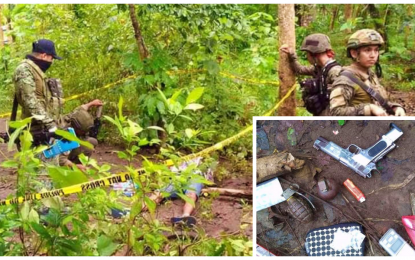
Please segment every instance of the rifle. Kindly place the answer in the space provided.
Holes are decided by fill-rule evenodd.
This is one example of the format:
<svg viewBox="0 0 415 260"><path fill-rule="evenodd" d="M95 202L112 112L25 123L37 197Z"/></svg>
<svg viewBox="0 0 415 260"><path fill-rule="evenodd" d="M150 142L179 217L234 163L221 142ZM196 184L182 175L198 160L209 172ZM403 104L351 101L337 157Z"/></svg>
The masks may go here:
<svg viewBox="0 0 415 260"><path fill-rule="evenodd" d="M94 125L90 128L89 135L90 137L97 138L97 136L99 132L99 130L102 124L101 121L102 112L103 106L99 106L97 109L96 114L96 116L94 120Z"/></svg>
<svg viewBox="0 0 415 260"><path fill-rule="evenodd" d="M378 171L376 168L376 162L383 158L388 153L396 147L395 141L403 134L403 131L393 123L390 124L391 130L387 134L383 135L379 141L367 149L362 149L354 144L349 145L346 150L336 144L328 141L322 137L318 137L313 146L316 150L321 150L351 169L364 178L370 178L372 170ZM356 147L354 152L349 151L351 147Z"/></svg>

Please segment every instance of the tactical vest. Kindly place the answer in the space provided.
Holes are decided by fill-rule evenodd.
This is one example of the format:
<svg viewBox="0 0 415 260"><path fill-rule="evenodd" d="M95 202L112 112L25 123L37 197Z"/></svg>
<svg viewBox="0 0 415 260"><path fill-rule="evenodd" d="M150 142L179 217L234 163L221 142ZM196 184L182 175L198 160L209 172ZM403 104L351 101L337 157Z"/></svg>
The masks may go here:
<svg viewBox="0 0 415 260"><path fill-rule="evenodd" d="M63 103L63 99L59 97L55 94L51 92L47 82L48 80L46 76L42 70L31 60L25 59L20 63L29 66L34 77L35 83L35 93L36 97L44 108L47 113L50 117L56 121L59 119L61 110L61 104ZM30 112L22 105L22 119L26 118L31 116ZM16 90L18 100L20 105L23 104L21 95L20 90Z"/></svg>

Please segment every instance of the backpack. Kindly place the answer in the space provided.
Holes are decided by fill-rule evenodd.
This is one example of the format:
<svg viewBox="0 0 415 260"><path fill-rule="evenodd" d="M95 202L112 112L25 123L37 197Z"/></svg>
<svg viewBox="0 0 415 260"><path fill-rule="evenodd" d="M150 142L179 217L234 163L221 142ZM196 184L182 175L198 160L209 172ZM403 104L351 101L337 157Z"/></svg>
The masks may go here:
<svg viewBox="0 0 415 260"><path fill-rule="evenodd" d="M330 70L336 66L341 66L335 61L326 66L323 70L316 73L316 77L307 79L299 83L302 89L303 89L303 93L302 98L304 102L306 109L315 116L320 114L329 104L329 97L330 93L328 93L326 79Z"/></svg>

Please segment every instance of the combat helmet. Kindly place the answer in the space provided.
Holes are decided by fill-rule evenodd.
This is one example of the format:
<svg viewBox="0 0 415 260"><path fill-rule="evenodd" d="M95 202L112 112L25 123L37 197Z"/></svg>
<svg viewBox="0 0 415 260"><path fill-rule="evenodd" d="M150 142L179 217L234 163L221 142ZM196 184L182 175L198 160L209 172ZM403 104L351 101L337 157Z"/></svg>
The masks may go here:
<svg viewBox="0 0 415 260"><path fill-rule="evenodd" d="M363 30L359 30L350 36L347 43L347 55L350 59L351 57L350 49L356 49L365 46L373 45L377 45L381 48L384 44L384 41L382 37L377 31L370 29L361 29Z"/></svg>
<svg viewBox="0 0 415 260"><path fill-rule="evenodd" d="M82 109L79 109L70 117L70 121L72 126L75 130L82 131L82 132L87 133L89 130L94 124L94 119L90 113L84 109L80 108Z"/></svg>
<svg viewBox="0 0 415 260"><path fill-rule="evenodd" d="M328 36L324 34L316 33L317 34L312 34L305 37L300 49L302 51L308 51L314 54L321 53L325 52L332 49L330 40Z"/></svg>

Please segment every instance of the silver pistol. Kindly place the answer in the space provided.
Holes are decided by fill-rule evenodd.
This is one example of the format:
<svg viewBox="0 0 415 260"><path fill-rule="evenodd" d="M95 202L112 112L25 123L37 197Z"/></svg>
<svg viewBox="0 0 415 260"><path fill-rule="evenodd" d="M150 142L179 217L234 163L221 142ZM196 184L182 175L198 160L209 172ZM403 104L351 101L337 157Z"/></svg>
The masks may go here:
<svg viewBox="0 0 415 260"><path fill-rule="evenodd" d="M321 150L351 169L364 178L370 178L372 170L377 171L376 166L376 162L383 158L388 153L396 147L395 141L403 134L402 130L394 124L390 124L391 129L387 134L383 135L379 141L367 149L362 149L354 144L349 145L345 150L333 142L328 141L322 137L318 137L313 146L316 150Z"/></svg>

